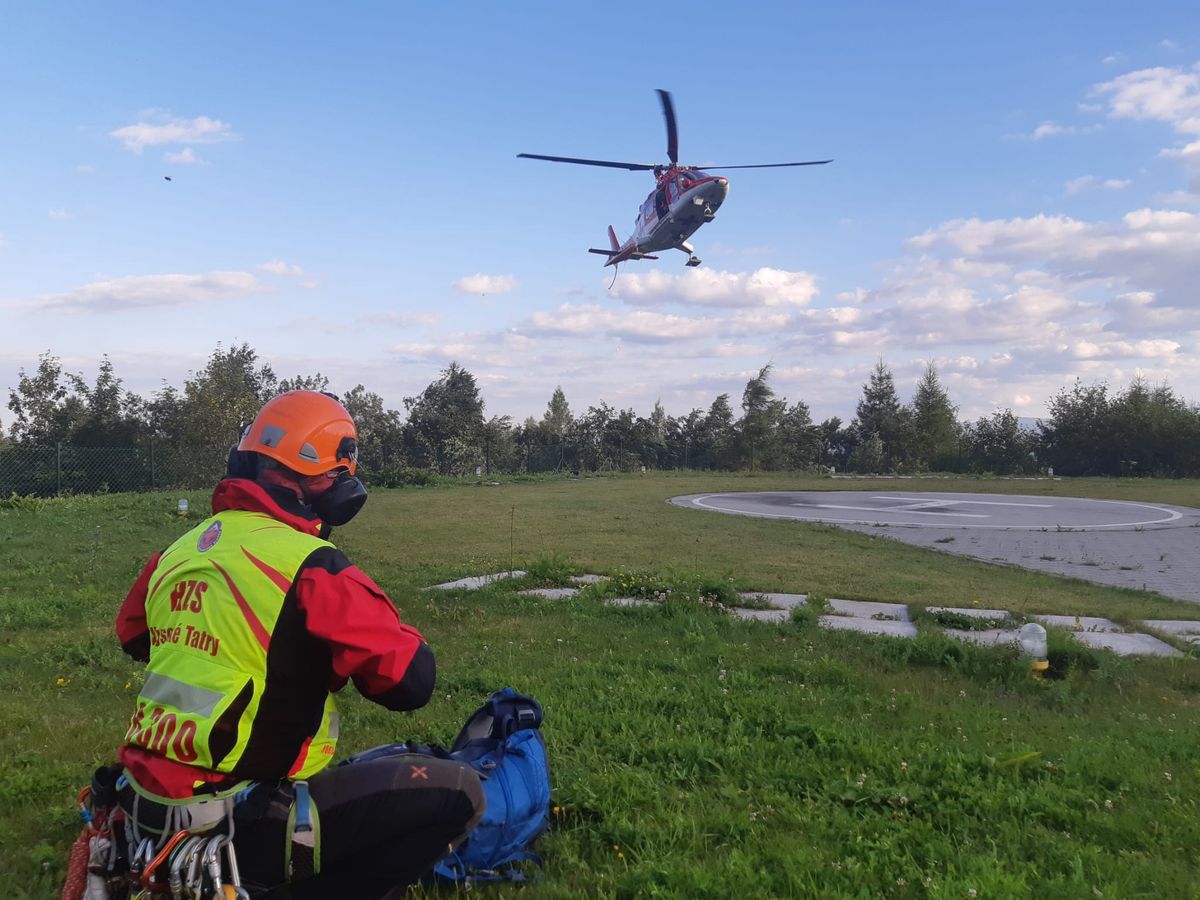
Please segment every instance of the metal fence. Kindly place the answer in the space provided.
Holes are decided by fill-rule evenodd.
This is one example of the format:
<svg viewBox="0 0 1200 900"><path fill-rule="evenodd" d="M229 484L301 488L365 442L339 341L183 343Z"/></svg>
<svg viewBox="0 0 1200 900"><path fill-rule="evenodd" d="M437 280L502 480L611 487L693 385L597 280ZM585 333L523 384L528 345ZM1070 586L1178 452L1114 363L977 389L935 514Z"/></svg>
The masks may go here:
<svg viewBox="0 0 1200 900"><path fill-rule="evenodd" d="M50 446L9 443L0 446L0 496L36 496L210 488L226 472L227 450L211 448L182 448L159 442L136 447L89 448L64 443ZM716 468L720 463L694 448L680 447L674 452L661 445L614 441L599 445L581 445L576 443L511 445L501 450L487 445L459 448L459 465L448 473L459 476L567 472L635 471L639 469ZM433 471L408 467L402 460L365 453L358 470L365 483L393 487L424 482L433 477Z"/></svg>
<svg viewBox="0 0 1200 900"><path fill-rule="evenodd" d="M0 447L0 495L51 496L62 494L144 491L175 489L197 489L211 486L225 471L227 451L208 449L186 449L151 443L144 447L92 448L71 445L37 446L17 443Z"/></svg>

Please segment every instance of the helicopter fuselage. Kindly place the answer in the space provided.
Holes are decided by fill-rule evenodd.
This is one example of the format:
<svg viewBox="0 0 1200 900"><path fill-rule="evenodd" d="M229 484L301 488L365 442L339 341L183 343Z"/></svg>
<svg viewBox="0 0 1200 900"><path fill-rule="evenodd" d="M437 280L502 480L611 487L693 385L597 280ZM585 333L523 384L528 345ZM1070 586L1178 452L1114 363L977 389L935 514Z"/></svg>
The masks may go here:
<svg viewBox="0 0 1200 900"><path fill-rule="evenodd" d="M656 188L641 206L637 215L633 234L622 245L621 250L636 253L647 253L676 248L690 253L690 248L683 246L687 239L704 224L712 220L728 194L728 179L693 169L670 169L659 175Z"/></svg>

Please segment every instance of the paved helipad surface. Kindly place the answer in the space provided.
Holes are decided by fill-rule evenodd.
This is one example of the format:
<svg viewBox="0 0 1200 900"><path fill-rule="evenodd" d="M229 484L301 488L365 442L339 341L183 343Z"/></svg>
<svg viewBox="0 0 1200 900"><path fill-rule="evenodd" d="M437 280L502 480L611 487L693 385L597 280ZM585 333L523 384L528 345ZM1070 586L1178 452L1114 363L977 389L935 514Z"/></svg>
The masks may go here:
<svg viewBox="0 0 1200 900"><path fill-rule="evenodd" d="M990 494L888 491L752 492L690 495L672 498L671 503L689 508L756 517L824 523L988 561L1006 563L1109 585L1156 591L1168 596L1200 603L1200 510L1168 505L1091 499Z"/></svg>

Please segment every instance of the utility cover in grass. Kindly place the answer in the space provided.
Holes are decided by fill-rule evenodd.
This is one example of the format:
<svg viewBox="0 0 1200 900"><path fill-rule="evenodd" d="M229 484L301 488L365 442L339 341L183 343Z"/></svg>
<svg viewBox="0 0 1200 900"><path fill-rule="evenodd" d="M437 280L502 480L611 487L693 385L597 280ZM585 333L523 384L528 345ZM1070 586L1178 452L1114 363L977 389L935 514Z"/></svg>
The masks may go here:
<svg viewBox="0 0 1200 900"><path fill-rule="evenodd" d="M1200 621L1192 620L1145 620L1144 625L1168 634L1187 636L1193 635L1200 636Z"/></svg>
<svg viewBox="0 0 1200 900"><path fill-rule="evenodd" d="M1047 615L1035 615L1031 617L1045 624L1076 631L1089 632L1119 632L1123 630L1119 625L1105 618L1084 616Z"/></svg>
<svg viewBox="0 0 1200 900"><path fill-rule="evenodd" d="M909 618L907 606L903 604L888 603L865 601L852 601L836 599L829 599L828 604L830 611L840 616L868 619L889 619L900 622L907 622Z"/></svg>
<svg viewBox="0 0 1200 900"><path fill-rule="evenodd" d="M575 588L536 588L518 592L524 596L534 596L546 599L563 599L575 596L580 592Z"/></svg>
<svg viewBox="0 0 1200 900"><path fill-rule="evenodd" d="M970 630L946 629L945 633L949 636L983 646L994 646L1017 645L1019 641L1019 631L1014 629L992 629Z"/></svg>
<svg viewBox="0 0 1200 900"><path fill-rule="evenodd" d="M609 598L604 601L607 605L619 607L645 607L658 605L653 601L641 598L629 597L620 597L616 598Z"/></svg>
<svg viewBox="0 0 1200 900"><path fill-rule="evenodd" d="M803 594L745 591L738 594L741 599L761 600L767 603L773 608L783 610L789 610L797 606L807 605L807 595Z"/></svg>
<svg viewBox="0 0 1200 900"><path fill-rule="evenodd" d="M461 588L471 590L479 589L498 580L510 578L517 578L525 576L526 572L519 570L514 570L509 572L503 572L479 576L466 577L455 581L434 585L432 589L452 590Z"/></svg>
<svg viewBox="0 0 1200 900"><path fill-rule="evenodd" d="M1008 619L1012 616L1009 611L1003 610L972 608L928 607L927 612L931 614L944 613L955 614L971 618L986 619Z"/></svg>
<svg viewBox="0 0 1200 900"><path fill-rule="evenodd" d="M1121 656L1138 655L1165 656L1181 656L1180 651L1151 635L1135 633L1089 632L1075 632L1074 637L1078 642L1094 647L1109 650Z"/></svg>
<svg viewBox="0 0 1200 900"><path fill-rule="evenodd" d="M786 609L755 609L733 608L729 611L736 617L744 620L774 623L781 623L786 621L791 613Z"/></svg>
<svg viewBox="0 0 1200 900"><path fill-rule="evenodd" d="M916 636L916 627L908 621L897 621L893 619L875 619L841 615L826 615L819 618L819 622L822 627L840 630L849 630L861 633L886 635L904 638L911 638Z"/></svg>

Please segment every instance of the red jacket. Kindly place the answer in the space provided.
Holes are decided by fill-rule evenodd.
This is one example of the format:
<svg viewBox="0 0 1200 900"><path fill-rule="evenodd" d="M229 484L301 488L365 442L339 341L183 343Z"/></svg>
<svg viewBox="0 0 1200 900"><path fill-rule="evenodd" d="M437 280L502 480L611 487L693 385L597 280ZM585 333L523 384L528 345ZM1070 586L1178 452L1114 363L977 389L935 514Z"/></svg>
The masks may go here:
<svg viewBox="0 0 1200 900"><path fill-rule="evenodd" d="M340 551L322 548L306 559L297 573L284 603L293 600L307 635L328 647L328 691L337 692L351 679L361 694L391 710L413 710L426 704L432 694L436 672L433 654L417 630L401 622L397 610L385 593L364 573L348 561ZM219 482L212 495L212 511L243 510L262 512L307 534L318 534L322 524L286 490L264 487L250 480L230 478ZM236 778L175 762L139 747L123 747L119 757L139 784L157 795L176 798L192 795L203 783L220 785ZM161 553L156 553L147 563L122 604L116 620L116 632L124 651L137 660L149 661L150 645L145 606L149 585Z"/></svg>

